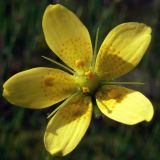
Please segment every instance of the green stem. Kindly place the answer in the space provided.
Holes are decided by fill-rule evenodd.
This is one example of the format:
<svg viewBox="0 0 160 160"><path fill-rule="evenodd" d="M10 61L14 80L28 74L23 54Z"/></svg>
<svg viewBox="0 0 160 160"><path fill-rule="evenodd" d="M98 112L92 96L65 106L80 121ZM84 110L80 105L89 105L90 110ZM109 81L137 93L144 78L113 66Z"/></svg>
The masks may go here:
<svg viewBox="0 0 160 160"><path fill-rule="evenodd" d="M64 69L65 69L71 73L74 74L74 71L69 68L66 66L50 58L44 56L40 56L43 58L61 67Z"/></svg>

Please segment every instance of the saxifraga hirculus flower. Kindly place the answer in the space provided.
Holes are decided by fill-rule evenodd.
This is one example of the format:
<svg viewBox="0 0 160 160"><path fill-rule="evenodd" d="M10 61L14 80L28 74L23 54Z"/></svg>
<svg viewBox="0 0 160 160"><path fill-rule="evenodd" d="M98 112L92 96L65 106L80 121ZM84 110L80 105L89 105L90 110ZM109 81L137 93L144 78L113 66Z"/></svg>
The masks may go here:
<svg viewBox="0 0 160 160"><path fill-rule="evenodd" d="M84 135L90 123L93 109L93 101L96 102L99 109L103 114L112 119L119 122L130 125L136 124L143 121L150 121L152 118L154 113L152 104L150 102L144 95L137 91L120 86L116 86L115 84L131 84L128 82L116 82L112 80L121 76L132 70L140 61L148 47L151 39L151 28L142 23L132 22L124 23L117 26L107 35L100 48L96 58L96 45L94 53L93 52L89 32L76 15L60 4L49 5L45 11L42 24L45 37L47 43L50 48L67 66L65 66L54 61L56 63L68 71L68 72L57 69L42 67L38 67L18 73L6 81L3 86L4 90L2 95L11 103L18 106L37 109L45 108L53 105L61 101L66 100L50 114L50 120L47 126L44 138L44 143L47 150L53 155L59 155L64 156L71 152L78 144Z"/></svg>

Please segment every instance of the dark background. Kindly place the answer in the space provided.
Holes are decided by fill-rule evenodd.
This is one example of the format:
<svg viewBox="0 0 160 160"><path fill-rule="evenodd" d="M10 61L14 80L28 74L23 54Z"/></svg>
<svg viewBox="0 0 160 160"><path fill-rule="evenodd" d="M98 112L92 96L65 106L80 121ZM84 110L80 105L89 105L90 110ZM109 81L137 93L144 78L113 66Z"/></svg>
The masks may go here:
<svg viewBox="0 0 160 160"><path fill-rule="evenodd" d="M3 82L16 73L33 67L42 66L47 66L54 67L54 65L41 58L42 54L53 58L59 60L51 51L46 44L41 26L43 13L48 4L57 2L63 4L76 13L88 28L92 38L92 42L94 42L97 27L100 27L100 32L99 45L101 44L106 35L112 28L121 23L129 21L136 21L145 23L153 28L151 45L141 62L136 69L125 76L121 78L121 80L145 82L145 86L130 86L130 88L136 88L147 96L153 102L155 113L153 120L149 123L144 122L134 126L129 126L118 123L103 116L98 119L93 118L89 130L77 148L70 154L63 159L70 160L156 160L160 159L160 85L160 0L67 0L61 1L31 0L0 0L0 78L1 94ZM0 104L0 159L5 160L52 160L57 159L49 155L44 148L43 139L43 135L48 121L46 117L52 111L54 107L41 110L37 110L25 109L11 105L1 97Z"/></svg>

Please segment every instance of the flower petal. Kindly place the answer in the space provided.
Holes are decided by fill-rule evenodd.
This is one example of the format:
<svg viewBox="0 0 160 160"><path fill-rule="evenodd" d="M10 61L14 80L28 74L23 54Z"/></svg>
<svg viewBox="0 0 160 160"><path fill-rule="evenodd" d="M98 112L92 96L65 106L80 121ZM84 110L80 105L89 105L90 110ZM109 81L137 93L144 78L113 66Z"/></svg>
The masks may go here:
<svg viewBox="0 0 160 160"><path fill-rule="evenodd" d="M62 108L58 110L58 111L54 116L49 122L44 136L44 141L46 149L53 155L62 156L64 156L71 152L78 144L84 135L90 123L92 112L92 108L91 97L77 96Z"/></svg>
<svg viewBox="0 0 160 160"><path fill-rule="evenodd" d="M7 100L13 104L24 107L31 108L39 109L40 108L44 108L52 105L58 102L63 100L75 92L76 88L76 87L73 76L72 76L65 72L57 69L47 68L43 67L39 67L21 72L13 76L5 82L3 86L4 90L3 91L3 95Z"/></svg>
<svg viewBox="0 0 160 160"><path fill-rule="evenodd" d="M92 58L92 46L90 38L90 36L87 29L82 23L76 15L75 15L69 10L63 6L59 4L55 4L57 5L49 5L45 11L42 24L45 37L46 41L48 45L55 54L69 66L75 70L77 71L83 69L81 68L85 68L87 69L90 67Z"/></svg>
<svg viewBox="0 0 160 160"><path fill-rule="evenodd" d="M129 23L124 23L114 28L106 37L100 48L97 58L96 63L96 72L104 79L108 80L113 79L125 74L134 68L140 61L148 47L151 39L151 28L145 25L145 24L133 22L127 22Z"/></svg>
<svg viewBox="0 0 160 160"><path fill-rule="evenodd" d="M102 113L103 113L110 118L114 120L125 124L132 125L140 122L146 120L144 121L149 121L152 119L154 111L153 112L153 107L150 101L142 94L140 92L125 88L126 87L108 85L107 86L103 86L97 94L96 97L97 104Z"/></svg>

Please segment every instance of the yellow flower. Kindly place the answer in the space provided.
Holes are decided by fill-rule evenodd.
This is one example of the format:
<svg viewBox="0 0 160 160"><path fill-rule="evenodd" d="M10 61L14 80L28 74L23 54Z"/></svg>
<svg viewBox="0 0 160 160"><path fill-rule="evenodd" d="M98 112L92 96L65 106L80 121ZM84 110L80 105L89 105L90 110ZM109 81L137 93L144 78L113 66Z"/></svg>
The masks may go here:
<svg viewBox="0 0 160 160"><path fill-rule="evenodd" d="M143 121L150 121L153 116L153 107L149 100L139 92L120 86L115 86L116 82L110 81L125 74L134 68L140 61L149 45L151 38L151 28L142 23L130 22L121 24L114 28L106 37L100 48L97 57L93 54L90 36L87 29L77 17L70 11L61 5L57 4L58 5L49 5L45 11L42 24L45 37L47 44L56 55L72 69L67 68L72 74L63 71L58 69L40 67L21 72L15 75L5 82L4 86L3 96L11 103L20 106L30 108L39 109L48 107L60 101L65 100L50 116L51 118L47 126L44 138L44 143L47 150L53 155L59 155L64 156L72 151L80 141L84 135L90 123L93 108L92 101L96 100L99 109L103 114L112 119L119 122L130 125L136 124Z"/></svg>

